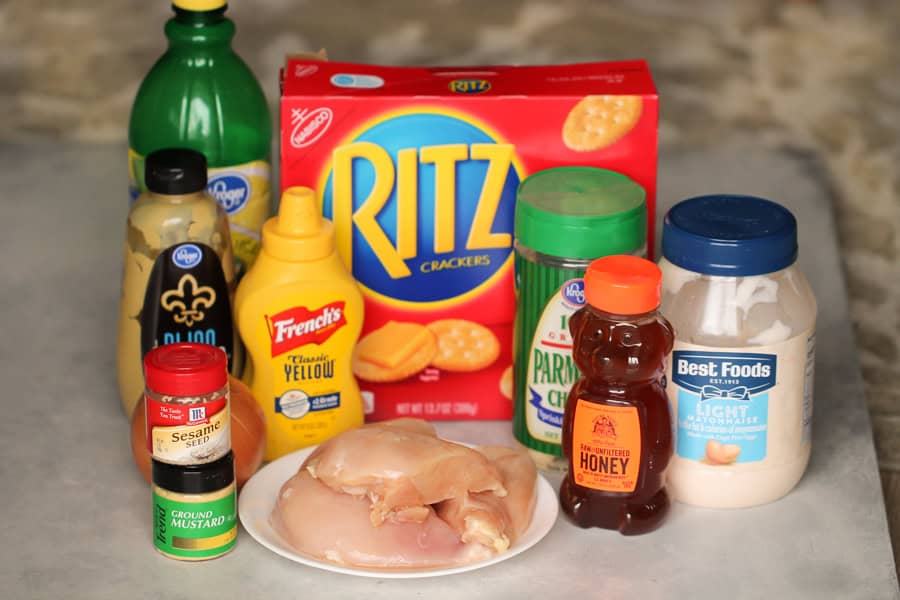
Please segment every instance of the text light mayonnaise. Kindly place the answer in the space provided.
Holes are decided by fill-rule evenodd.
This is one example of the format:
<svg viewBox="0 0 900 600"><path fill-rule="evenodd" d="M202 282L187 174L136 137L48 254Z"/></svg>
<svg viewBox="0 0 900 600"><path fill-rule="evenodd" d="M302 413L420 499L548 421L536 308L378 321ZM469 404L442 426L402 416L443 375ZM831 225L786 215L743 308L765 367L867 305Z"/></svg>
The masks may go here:
<svg viewBox="0 0 900 600"><path fill-rule="evenodd" d="M815 339L816 301L806 279L797 267L797 224L790 211L771 201L749 196L714 195L688 199L674 206L665 218L660 266L663 273L662 311L675 328L676 340L667 371L667 390L674 419L675 455L668 471L668 487L674 499L693 505L726 508L754 506L775 500L789 492L801 479L810 457Z"/></svg>

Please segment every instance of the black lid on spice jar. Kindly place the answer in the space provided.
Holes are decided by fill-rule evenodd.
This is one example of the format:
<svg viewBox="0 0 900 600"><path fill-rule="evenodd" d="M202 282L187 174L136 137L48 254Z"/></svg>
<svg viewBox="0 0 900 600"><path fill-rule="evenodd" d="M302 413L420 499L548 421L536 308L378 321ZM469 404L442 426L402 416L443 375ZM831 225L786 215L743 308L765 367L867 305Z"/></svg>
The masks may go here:
<svg viewBox="0 0 900 600"><path fill-rule="evenodd" d="M170 195L192 194L201 191L207 186L207 161L203 154L194 150L181 148L172 148L154 151L148 154L145 160L145 182L148 190L155 193Z"/></svg>
<svg viewBox="0 0 900 600"><path fill-rule="evenodd" d="M190 396L208 394L221 388L227 383L227 356L221 348L207 344L185 342L159 346L150 350L144 357L144 373L147 387L157 393L175 396Z"/></svg>
<svg viewBox="0 0 900 600"><path fill-rule="evenodd" d="M152 467L151 472L153 484L172 492L187 494L203 494L217 492L231 485L235 480L233 451L229 451L225 456L213 462L199 465L173 465L152 459Z"/></svg>

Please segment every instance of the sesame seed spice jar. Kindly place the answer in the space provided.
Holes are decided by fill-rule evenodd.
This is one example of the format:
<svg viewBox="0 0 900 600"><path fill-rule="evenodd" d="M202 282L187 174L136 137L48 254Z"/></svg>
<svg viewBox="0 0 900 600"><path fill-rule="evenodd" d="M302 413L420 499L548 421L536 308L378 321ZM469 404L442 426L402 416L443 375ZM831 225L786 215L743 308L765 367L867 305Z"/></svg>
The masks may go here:
<svg viewBox="0 0 900 600"><path fill-rule="evenodd" d="M157 461L178 465L193 465L212 462L222 458L230 451L230 395L227 380L227 356L220 348L206 344L190 343L177 343L157 347L146 354L144 360L146 386L145 395L147 445L152 457Z"/></svg>

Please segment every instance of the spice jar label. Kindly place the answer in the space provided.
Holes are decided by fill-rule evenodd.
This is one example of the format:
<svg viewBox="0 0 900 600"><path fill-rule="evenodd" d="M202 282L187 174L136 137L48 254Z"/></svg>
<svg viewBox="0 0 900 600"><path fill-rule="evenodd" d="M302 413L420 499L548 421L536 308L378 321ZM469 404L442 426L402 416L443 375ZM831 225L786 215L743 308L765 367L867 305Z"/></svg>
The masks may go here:
<svg viewBox="0 0 900 600"><path fill-rule="evenodd" d="M226 395L207 402L178 404L162 402L146 395L148 449L155 460L174 464L188 465L215 461L230 451L230 424L228 400Z"/></svg>
<svg viewBox="0 0 900 600"><path fill-rule="evenodd" d="M164 554L178 558L197 559L213 558L227 552L234 546L237 534L235 493L233 489L224 496L214 500L203 502L185 502L178 499L184 494L171 494L157 487L153 494L153 527L154 543L157 549Z"/></svg>

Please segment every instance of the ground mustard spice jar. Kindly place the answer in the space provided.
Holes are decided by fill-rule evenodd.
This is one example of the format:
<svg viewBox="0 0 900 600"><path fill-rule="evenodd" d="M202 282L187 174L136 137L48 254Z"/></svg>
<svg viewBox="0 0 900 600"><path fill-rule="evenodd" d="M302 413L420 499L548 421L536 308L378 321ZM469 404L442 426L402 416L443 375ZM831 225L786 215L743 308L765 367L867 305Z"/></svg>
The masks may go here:
<svg viewBox="0 0 900 600"><path fill-rule="evenodd" d="M178 560L197 561L212 559L227 553L234 547L237 534L236 501L233 452L229 452L219 460L206 464L186 466L172 465L155 460L152 462L153 534L155 547L161 554Z"/></svg>

